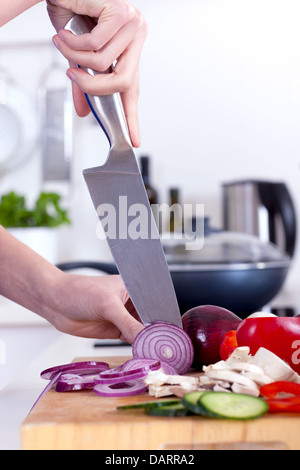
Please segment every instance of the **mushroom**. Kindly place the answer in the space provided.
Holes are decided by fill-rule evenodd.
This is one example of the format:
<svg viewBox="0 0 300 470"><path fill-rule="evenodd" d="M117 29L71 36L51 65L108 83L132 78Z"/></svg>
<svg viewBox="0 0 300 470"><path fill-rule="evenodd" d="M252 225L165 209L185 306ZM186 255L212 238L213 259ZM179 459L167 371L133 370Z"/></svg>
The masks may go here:
<svg viewBox="0 0 300 470"><path fill-rule="evenodd" d="M231 388L232 392L238 393L251 395L257 397L260 395L259 387L253 381L253 385L251 386L246 386L241 384L235 383L233 383Z"/></svg>
<svg viewBox="0 0 300 470"><path fill-rule="evenodd" d="M257 351L252 360L252 364L256 365L262 368L264 372L267 376L271 377L272 381L296 381L299 379L299 375L285 362L271 351L265 348L261 347Z"/></svg>

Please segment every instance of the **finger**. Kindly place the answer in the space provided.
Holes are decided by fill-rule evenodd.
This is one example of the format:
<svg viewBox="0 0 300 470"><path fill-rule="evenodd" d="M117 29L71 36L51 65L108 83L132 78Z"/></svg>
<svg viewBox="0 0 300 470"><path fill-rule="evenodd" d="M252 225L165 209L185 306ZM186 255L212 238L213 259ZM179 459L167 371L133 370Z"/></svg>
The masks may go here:
<svg viewBox="0 0 300 470"><path fill-rule="evenodd" d="M72 83L72 92L74 105L76 112L79 117L86 117L90 112L91 111L87 101L85 95L79 87L74 83Z"/></svg>
<svg viewBox="0 0 300 470"><path fill-rule="evenodd" d="M73 93L74 103L77 114L81 117L85 116L90 112L83 100L80 90L82 90L89 95L96 95L101 96L108 95L113 93L120 92L121 94L124 111L132 145L137 148L140 146L140 136L138 116L138 85L129 90L123 91L126 87L124 84L124 77L118 75L113 73L100 75L93 77L81 69L74 68L70 68L67 72L68 77L72 80L75 86L73 86Z"/></svg>
<svg viewBox="0 0 300 470"><path fill-rule="evenodd" d="M132 86L128 91L121 93L121 97L125 116L132 144L137 149L141 144L139 124L138 113L139 86L139 71L137 70L133 81Z"/></svg>
<svg viewBox="0 0 300 470"><path fill-rule="evenodd" d="M133 6L129 4L122 3L118 8L117 12L111 11L109 6L102 10L95 28L89 33L79 35L75 35L69 31L63 30L59 31L60 36L68 45L72 49L85 51L90 50L99 50L109 41L113 38L116 33L126 24L130 22L137 24L143 21L141 14Z"/></svg>
<svg viewBox="0 0 300 470"><path fill-rule="evenodd" d="M122 336L128 343L132 344L134 341L137 335L144 327L144 325L130 314L124 306L120 299L110 303L109 307L105 311L105 318L115 325L120 331Z"/></svg>
<svg viewBox="0 0 300 470"><path fill-rule="evenodd" d="M135 35L138 29L138 25L137 22L132 21L121 28L115 36L103 47L99 50L75 50L62 40L59 35L54 36L53 41L55 45L66 59L75 64L79 64L80 66L90 68L97 71L102 72L106 71L121 55L131 42Z"/></svg>
<svg viewBox="0 0 300 470"><path fill-rule="evenodd" d="M100 95L105 95L117 92L125 92L129 90L132 85L134 77L138 77L136 74L139 64L140 54L142 46L140 39L132 42L128 48L124 52L119 59L114 70L110 73L106 74L98 74L94 77L81 69L72 67L67 71L68 77L72 80L87 94Z"/></svg>

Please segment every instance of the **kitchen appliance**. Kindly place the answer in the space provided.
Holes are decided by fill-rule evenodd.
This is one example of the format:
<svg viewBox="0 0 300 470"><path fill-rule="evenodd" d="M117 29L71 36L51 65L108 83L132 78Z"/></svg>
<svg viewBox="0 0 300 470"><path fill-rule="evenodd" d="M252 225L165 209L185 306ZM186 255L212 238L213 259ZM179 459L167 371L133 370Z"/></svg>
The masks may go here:
<svg viewBox="0 0 300 470"><path fill-rule="evenodd" d="M71 182L73 143L73 105L71 88L64 70L55 58L50 66L43 73L40 81L39 94L39 102L41 126L41 148L42 170L42 177L43 185L50 182L53 186L63 182L70 184Z"/></svg>
<svg viewBox="0 0 300 470"><path fill-rule="evenodd" d="M271 242L275 244L285 253L292 257L295 251L297 232L297 222L294 204L290 193L286 185L282 182L275 182L259 180L248 179L244 180L224 183L222 187L223 193L223 226L225 230L247 233L258 236L264 242Z"/></svg>
<svg viewBox="0 0 300 470"><path fill-rule="evenodd" d="M104 96L87 96L87 100L95 117L102 128L109 141L110 149L108 157L104 165L84 170L84 177L98 215L103 226L110 249L133 304L144 324L160 320L182 326L181 317L174 289L157 228L153 215L137 161L133 151L120 98L118 94ZM68 23L65 28L77 35L88 33L96 26L91 18L76 15ZM107 215L108 211L113 219L111 226L107 227ZM84 69L93 76L98 74L90 69ZM142 234L138 233L140 229Z"/></svg>

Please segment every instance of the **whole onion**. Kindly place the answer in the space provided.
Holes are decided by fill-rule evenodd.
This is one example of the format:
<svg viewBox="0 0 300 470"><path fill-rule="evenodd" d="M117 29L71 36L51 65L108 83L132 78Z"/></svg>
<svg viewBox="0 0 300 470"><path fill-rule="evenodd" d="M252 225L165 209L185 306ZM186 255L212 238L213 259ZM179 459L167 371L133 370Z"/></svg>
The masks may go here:
<svg viewBox="0 0 300 470"><path fill-rule="evenodd" d="M220 360L219 348L223 338L223 336L231 330L236 330L239 324L242 320L232 312L224 308L212 305L204 305L202 306L196 307L186 312L182 317L183 327L184 331L188 334L192 342L194 349L194 360L192 366L198 369L201 369L203 365L207 365L212 364Z"/></svg>

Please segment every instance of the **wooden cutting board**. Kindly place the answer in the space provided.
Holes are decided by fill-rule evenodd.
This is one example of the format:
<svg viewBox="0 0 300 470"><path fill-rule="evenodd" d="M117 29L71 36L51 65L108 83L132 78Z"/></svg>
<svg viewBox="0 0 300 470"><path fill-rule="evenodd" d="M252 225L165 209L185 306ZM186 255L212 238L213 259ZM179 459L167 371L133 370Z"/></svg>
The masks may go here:
<svg viewBox="0 0 300 470"><path fill-rule="evenodd" d="M26 450L182 450L241 449L300 450L300 416L295 414L266 415L255 420L239 421L204 418L199 416L176 417L153 417L145 415L143 410L131 410L123 411L117 410L117 406L151 400L147 393L137 396L121 398L100 397L91 390L65 393L58 393L52 388L41 400L21 425L21 449ZM74 361L97 360L107 362L113 367L121 364L130 358L118 357L78 358Z"/></svg>

